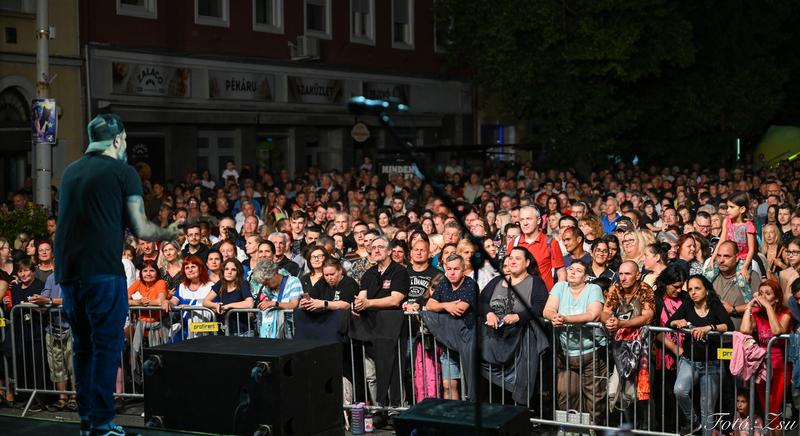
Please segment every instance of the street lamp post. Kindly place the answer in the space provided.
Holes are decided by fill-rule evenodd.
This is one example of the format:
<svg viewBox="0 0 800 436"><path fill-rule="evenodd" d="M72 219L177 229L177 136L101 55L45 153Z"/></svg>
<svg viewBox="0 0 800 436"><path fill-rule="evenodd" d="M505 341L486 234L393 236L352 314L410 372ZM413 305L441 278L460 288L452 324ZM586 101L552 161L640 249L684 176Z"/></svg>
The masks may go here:
<svg viewBox="0 0 800 436"><path fill-rule="evenodd" d="M49 95L50 80L49 71L49 40L50 36L48 10L48 0L37 0L37 21L36 34L37 42L36 65L36 79L37 99L46 99ZM35 194L34 198L36 203L49 209L51 205L52 154L51 145L41 140L37 139L37 135L33 135L35 163L34 168Z"/></svg>

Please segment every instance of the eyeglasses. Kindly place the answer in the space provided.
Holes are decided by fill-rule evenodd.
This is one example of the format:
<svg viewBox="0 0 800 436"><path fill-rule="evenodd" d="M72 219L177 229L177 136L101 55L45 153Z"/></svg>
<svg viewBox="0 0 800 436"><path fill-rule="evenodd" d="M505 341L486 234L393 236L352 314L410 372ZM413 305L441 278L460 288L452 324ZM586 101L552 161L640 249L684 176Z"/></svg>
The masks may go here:
<svg viewBox="0 0 800 436"><path fill-rule="evenodd" d="M585 269L583 267L579 266L574 266L574 265L567 268L565 269L569 272L573 272L580 273L582 274L585 273Z"/></svg>
<svg viewBox="0 0 800 436"><path fill-rule="evenodd" d="M324 259L325 257L325 255L323 254L317 254L309 256L313 259Z"/></svg>
<svg viewBox="0 0 800 436"><path fill-rule="evenodd" d="M711 228L711 227L710 223L709 225L705 225L695 224L695 227L703 229L707 228Z"/></svg>
<svg viewBox="0 0 800 436"><path fill-rule="evenodd" d="M790 256L796 256L800 255L800 250L786 250L787 255Z"/></svg>

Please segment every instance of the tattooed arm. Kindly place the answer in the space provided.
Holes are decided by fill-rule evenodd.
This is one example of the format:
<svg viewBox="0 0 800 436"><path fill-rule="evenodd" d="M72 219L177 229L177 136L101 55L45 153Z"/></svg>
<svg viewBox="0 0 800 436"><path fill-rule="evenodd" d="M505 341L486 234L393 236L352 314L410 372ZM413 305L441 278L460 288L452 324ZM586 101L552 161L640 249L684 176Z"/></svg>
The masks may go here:
<svg viewBox="0 0 800 436"><path fill-rule="evenodd" d="M170 224L168 228L164 229L149 221L146 216L142 196L136 195L128 196L127 203L127 210L134 234L139 238L151 241L174 240L178 234L178 229L183 223L181 220Z"/></svg>

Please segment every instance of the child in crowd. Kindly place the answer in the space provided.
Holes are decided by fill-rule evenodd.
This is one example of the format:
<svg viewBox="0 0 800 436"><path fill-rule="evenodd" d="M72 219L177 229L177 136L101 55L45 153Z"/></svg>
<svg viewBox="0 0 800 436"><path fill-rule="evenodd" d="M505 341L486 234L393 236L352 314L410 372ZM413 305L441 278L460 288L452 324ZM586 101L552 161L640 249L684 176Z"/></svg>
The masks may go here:
<svg viewBox="0 0 800 436"><path fill-rule="evenodd" d="M749 205L749 197L746 192L736 191L727 199L727 215L723 223L720 239L717 247L727 240L733 241L737 244L739 260L743 262L739 265L741 274L745 282L749 281L751 264L756 251L757 244L756 235L757 231L752 219L747 216L747 209ZM712 258L716 257L716 249Z"/></svg>
<svg viewBox="0 0 800 436"><path fill-rule="evenodd" d="M744 390L737 393L736 404L736 412L732 427L733 431L731 436L745 436L749 435L750 421L750 405L748 395L748 391ZM756 413L754 426L756 434L760 434L760 431L763 427L763 422L760 417Z"/></svg>

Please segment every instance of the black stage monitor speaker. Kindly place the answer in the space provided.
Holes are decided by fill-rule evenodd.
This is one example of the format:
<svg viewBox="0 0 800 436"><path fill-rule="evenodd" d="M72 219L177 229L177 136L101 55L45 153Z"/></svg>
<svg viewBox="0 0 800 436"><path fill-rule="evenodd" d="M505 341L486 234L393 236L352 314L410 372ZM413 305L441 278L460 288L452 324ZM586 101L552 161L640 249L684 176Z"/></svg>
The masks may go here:
<svg viewBox="0 0 800 436"><path fill-rule="evenodd" d="M208 433L252 435L259 430L264 435L343 435L342 347L340 343L305 340L284 340L237 337L208 336L152 348L144 350L144 363L145 421L150 425L179 430L199 431Z"/></svg>
<svg viewBox="0 0 800 436"><path fill-rule="evenodd" d="M471 402L428 398L393 418L396 435L409 435L414 434L418 436L468 435L474 433L475 423L475 404ZM530 436L532 427L530 421L529 412L526 408L494 404L482 403L482 434L489 436Z"/></svg>

